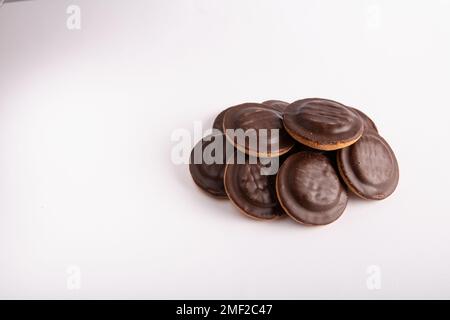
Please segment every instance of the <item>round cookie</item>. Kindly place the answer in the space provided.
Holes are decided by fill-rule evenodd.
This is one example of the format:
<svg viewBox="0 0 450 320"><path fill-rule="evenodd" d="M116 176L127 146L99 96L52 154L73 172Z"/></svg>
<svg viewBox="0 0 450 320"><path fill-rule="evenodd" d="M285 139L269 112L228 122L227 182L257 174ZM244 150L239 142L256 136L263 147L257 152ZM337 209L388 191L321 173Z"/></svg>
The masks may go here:
<svg viewBox="0 0 450 320"><path fill-rule="evenodd" d="M262 164L259 160L255 163L250 163L247 156L246 164L227 164L225 171L224 180L225 190L233 204L244 214L252 218L260 220L270 220L278 218L285 214L277 199L275 187L276 173L265 175L262 170L266 169L271 164Z"/></svg>
<svg viewBox="0 0 450 320"><path fill-rule="evenodd" d="M378 130L375 124L372 120L372 119L368 117L365 113L358 109L353 107L349 107L359 115L363 121L364 125L364 131L373 131L377 133L378 133Z"/></svg>
<svg viewBox="0 0 450 320"><path fill-rule="evenodd" d="M279 100L268 100L261 103L264 105L266 105L274 109L283 113L286 108L289 104L289 103Z"/></svg>
<svg viewBox="0 0 450 320"><path fill-rule="evenodd" d="M361 198L379 200L384 199L393 193L397 186L399 179L399 168L395 155L387 142L380 136L373 132L365 132L362 138L352 146L337 151L337 162L340 173L344 181L353 192Z"/></svg>
<svg viewBox="0 0 450 320"><path fill-rule="evenodd" d="M284 125L289 134L301 143L313 148L327 151L340 149L348 146L356 142L362 135L364 128L363 121L360 116L349 108L337 102L330 100L315 98L299 100L290 104L285 110L283 119Z"/></svg>
<svg viewBox="0 0 450 320"><path fill-rule="evenodd" d="M297 222L309 225L326 225L338 219L342 215L347 204L348 198L346 190L341 183L337 173L328 157L320 153L314 152L299 152L289 157L282 165L277 175L276 186L277 195L280 203L286 213Z"/></svg>
<svg viewBox="0 0 450 320"><path fill-rule="evenodd" d="M255 157L276 157L286 153L294 146L295 142L284 129L282 119L282 113L268 106L256 103L246 103L229 108L225 113L223 123L223 129L228 140L240 151ZM260 138L262 133L261 129L266 130L267 136L267 140L263 141ZM246 132L246 137L241 137L241 140L237 136L239 131L235 131L233 136L233 130L240 130L240 135ZM272 135L271 132L272 129L278 130L278 135Z"/></svg>
<svg viewBox="0 0 450 320"><path fill-rule="evenodd" d="M204 138L195 145L191 152L189 168L191 175L195 183L203 190L216 197L227 198L223 181L224 172L226 164L232 153L230 151L234 149L227 141L223 134L219 134L217 135L211 135ZM220 148L222 154L217 156L218 161L214 161L214 159L204 159L203 156L204 152L208 154L217 155L211 149L219 150ZM218 143L215 147L214 143ZM198 151L197 156L196 155L196 150Z"/></svg>

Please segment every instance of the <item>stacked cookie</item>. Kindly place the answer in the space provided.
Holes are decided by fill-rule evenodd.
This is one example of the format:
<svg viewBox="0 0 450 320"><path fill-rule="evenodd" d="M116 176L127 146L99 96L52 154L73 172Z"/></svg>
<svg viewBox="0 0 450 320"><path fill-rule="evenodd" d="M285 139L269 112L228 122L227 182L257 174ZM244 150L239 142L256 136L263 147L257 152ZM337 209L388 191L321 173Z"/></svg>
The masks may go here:
<svg viewBox="0 0 450 320"><path fill-rule="evenodd" d="M194 181L201 189L216 197L228 198L242 213L253 218L266 220L278 218L286 215L298 222L308 225L323 225L331 223L340 217L347 206L349 190L361 198L381 200L392 194L398 184L399 170L396 158L388 143L380 136L374 122L360 110L330 100L314 98L298 100L290 104L282 101L272 100L261 103L246 103L228 108L215 117L213 134L202 139L192 150L189 168ZM206 161L202 157L213 145L216 149L212 153L212 158ZM236 132L247 133L242 140Z"/></svg>

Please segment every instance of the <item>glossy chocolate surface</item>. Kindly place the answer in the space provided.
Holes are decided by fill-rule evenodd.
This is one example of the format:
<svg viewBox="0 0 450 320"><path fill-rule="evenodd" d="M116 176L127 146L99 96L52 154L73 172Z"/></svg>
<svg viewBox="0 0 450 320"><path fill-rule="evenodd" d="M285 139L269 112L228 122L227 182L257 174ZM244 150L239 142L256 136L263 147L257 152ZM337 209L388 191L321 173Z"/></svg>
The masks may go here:
<svg viewBox="0 0 450 320"><path fill-rule="evenodd" d="M337 102L330 100L316 98L299 100L290 104L286 109L284 113L284 126L292 136L300 142L314 148L325 150L333 150L341 148L355 142L362 135L364 127L362 118L355 112L349 108Z"/></svg>
<svg viewBox="0 0 450 320"><path fill-rule="evenodd" d="M228 109L225 113L223 121L223 128L230 142L241 151L254 156L271 157L282 155L290 150L293 146L295 142L289 135L284 128L282 120L282 113L268 106L256 103L245 103ZM252 137L257 141L257 146L252 145L246 141L240 141L226 132L227 129L241 129L245 132L250 129L254 129ZM264 142L259 140L260 129L265 129L267 132L267 138ZM271 136L271 129L278 129L278 136Z"/></svg>
<svg viewBox="0 0 450 320"><path fill-rule="evenodd" d="M362 138L352 145L337 152L337 157L339 170L345 182L353 192L362 198L380 200L385 198L394 192L397 186L399 178L399 169L396 157L389 145L382 137L373 132L365 132Z"/></svg>
<svg viewBox="0 0 450 320"><path fill-rule="evenodd" d="M321 153L313 152L300 152L291 156L284 162L279 171L276 184L278 198L286 213L295 220L302 223L310 225L323 225L331 223L340 217L346 207L348 198L347 193L344 187L341 183L337 173L329 158Z"/></svg>
<svg viewBox="0 0 450 320"><path fill-rule="evenodd" d="M253 218L269 220L285 215L278 201L275 188L276 174L267 175L263 175L261 170L267 166L259 162L251 164L247 159L246 164L228 164L226 169L224 178L226 191L231 201L245 214Z"/></svg>

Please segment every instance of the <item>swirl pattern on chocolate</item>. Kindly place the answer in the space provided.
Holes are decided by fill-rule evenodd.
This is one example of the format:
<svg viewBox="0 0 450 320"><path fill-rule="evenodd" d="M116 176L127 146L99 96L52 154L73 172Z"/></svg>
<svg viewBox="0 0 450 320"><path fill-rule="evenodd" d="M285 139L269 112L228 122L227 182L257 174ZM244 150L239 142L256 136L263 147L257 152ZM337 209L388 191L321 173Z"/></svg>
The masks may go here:
<svg viewBox="0 0 450 320"><path fill-rule="evenodd" d="M230 199L244 214L253 218L268 220L280 217L284 214L276 196L275 185L276 174L266 175L262 174L262 169L267 166L259 161L256 163L250 163L248 159L245 164L228 164L225 171L224 183L226 191Z"/></svg>
<svg viewBox="0 0 450 320"><path fill-rule="evenodd" d="M277 176L276 189L279 200L286 213L298 222L311 225L323 225L331 223L340 217L346 206L348 198L346 190L342 185L336 172L329 158L321 153L304 151L293 155L288 158L281 167Z"/></svg>

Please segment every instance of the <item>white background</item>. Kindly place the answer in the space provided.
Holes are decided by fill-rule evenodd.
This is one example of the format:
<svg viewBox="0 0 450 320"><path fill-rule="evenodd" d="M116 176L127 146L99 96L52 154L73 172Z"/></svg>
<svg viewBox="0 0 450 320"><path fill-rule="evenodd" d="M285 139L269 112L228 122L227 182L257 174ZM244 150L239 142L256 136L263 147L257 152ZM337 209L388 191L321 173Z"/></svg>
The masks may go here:
<svg viewBox="0 0 450 320"><path fill-rule="evenodd" d="M249 1L187 0L183 1L41 0L6 4L0 10L0 298L368 298L450 298L450 218L449 169L450 1L375 1ZM325 227L307 228L286 219L278 222L258 222L241 215L228 201L217 201L196 189L186 166L171 163L172 131L182 128L192 131L196 120L209 127L215 115L224 108L241 102L274 99L293 100L308 97L325 97L358 107L371 116L396 153L402 173L396 193L383 202L369 202L351 198L345 213L337 222ZM81 6L81 30L66 29L67 7L70 3ZM367 267L378 266L381 273L381 290L369 290ZM79 270L79 289L70 285Z"/></svg>

